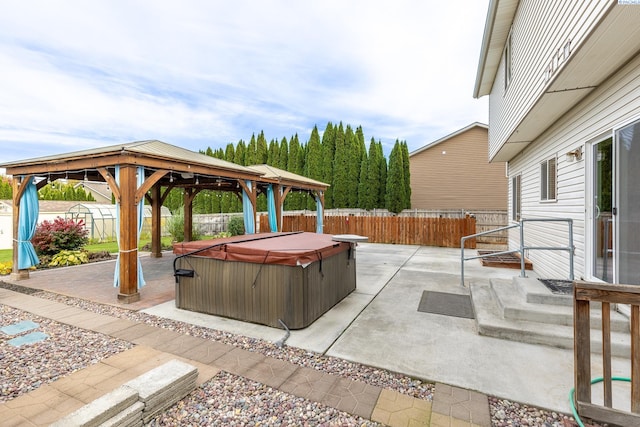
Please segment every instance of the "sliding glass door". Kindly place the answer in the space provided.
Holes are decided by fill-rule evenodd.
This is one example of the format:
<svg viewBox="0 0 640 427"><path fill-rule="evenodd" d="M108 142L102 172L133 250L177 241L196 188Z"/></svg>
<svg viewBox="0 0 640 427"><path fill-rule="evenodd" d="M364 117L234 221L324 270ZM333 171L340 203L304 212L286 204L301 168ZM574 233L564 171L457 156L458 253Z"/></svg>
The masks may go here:
<svg viewBox="0 0 640 427"><path fill-rule="evenodd" d="M593 196L592 231L592 276L609 283L640 284L640 120L614 131L614 137L592 144L592 192Z"/></svg>
<svg viewBox="0 0 640 427"><path fill-rule="evenodd" d="M615 132L617 168L616 173L617 177L616 206L615 212L617 247L617 259L618 265L617 270L616 283L629 284L640 284L640 120L620 129Z"/></svg>

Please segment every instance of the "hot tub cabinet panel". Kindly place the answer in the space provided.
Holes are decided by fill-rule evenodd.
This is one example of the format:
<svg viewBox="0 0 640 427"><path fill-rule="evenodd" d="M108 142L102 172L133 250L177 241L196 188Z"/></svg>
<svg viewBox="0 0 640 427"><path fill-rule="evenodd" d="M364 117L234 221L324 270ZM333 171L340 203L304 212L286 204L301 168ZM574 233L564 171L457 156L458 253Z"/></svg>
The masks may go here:
<svg viewBox="0 0 640 427"><path fill-rule="evenodd" d="M193 277L180 277L176 287L176 304L178 308L282 328L279 319L290 329L299 329L307 327L355 289L356 285L356 261L349 243L330 242L331 254L326 258L316 249L317 260L303 266L218 259L198 254L188 255L178 260L179 268L193 270ZM294 239L319 239L314 233L301 233L308 236L299 236ZM269 250L263 256L256 259L268 260ZM287 247L286 234L281 244ZM224 250L234 251L228 247Z"/></svg>

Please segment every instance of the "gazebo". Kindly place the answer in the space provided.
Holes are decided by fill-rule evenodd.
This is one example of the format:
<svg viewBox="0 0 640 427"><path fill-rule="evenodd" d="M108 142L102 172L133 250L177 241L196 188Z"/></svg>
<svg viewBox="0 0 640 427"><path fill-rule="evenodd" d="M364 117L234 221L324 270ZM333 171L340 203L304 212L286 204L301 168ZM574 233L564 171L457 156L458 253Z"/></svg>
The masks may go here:
<svg viewBox="0 0 640 427"><path fill-rule="evenodd" d="M184 196L185 241L192 240L192 201L201 190L230 191L242 199L246 234L255 232L257 195L261 192L267 195L270 229L273 233L281 230L282 203L291 190L307 191L315 197L318 207L318 232L322 233L323 197L327 184L266 165L242 166L156 140L146 140L0 164L13 179L13 279L25 279L29 277L29 268L38 262L30 240L35 228L38 215L37 190L51 181L62 178L89 181L107 182L117 203L119 253L114 282L119 288L118 301L125 303L138 301L141 271L137 253L139 232L142 222L142 210L146 198L152 209L151 244L151 256L161 257L160 227L161 207L170 190L182 187Z"/></svg>

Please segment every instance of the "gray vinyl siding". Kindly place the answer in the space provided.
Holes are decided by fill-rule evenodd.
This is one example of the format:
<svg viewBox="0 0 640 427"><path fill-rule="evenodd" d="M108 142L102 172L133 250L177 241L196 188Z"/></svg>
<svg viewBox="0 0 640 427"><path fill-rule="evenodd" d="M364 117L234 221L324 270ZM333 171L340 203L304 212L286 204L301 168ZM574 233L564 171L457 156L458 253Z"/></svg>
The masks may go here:
<svg viewBox="0 0 640 427"><path fill-rule="evenodd" d="M522 0L519 5L514 20L511 33L512 53L512 80L506 92L504 86L504 55L492 88L489 104L490 117L489 142L489 156L493 157L544 92L549 82L545 81L544 74L554 52L563 47L567 40L571 40L571 50L575 51L614 0L575 1L557 0L540 0L530 1Z"/></svg>
<svg viewBox="0 0 640 427"><path fill-rule="evenodd" d="M592 207L591 201L586 198L586 165L590 162L589 143L602 140L612 135L613 129L640 117L640 55L633 60L577 105L509 163L509 177L522 173L522 218L572 218L574 222L574 244L576 249L575 266L575 278L585 277L585 234ZM527 224L525 241L528 246L565 246L568 240L567 227L560 224ZM568 258L565 252L533 251L526 256L532 260L536 271L541 277L554 278L568 278ZM540 202L540 161L557 154L558 186L557 202ZM584 152L582 161L567 162L565 153L581 146ZM510 248L515 249L519 244L519 233L515 228L509 235Z"/></svg>

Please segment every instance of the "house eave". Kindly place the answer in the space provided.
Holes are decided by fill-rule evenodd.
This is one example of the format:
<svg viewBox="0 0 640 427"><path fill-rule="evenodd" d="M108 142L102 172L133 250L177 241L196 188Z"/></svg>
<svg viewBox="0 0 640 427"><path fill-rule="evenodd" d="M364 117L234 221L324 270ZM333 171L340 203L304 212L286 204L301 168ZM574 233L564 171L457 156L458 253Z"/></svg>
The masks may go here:
<svg viewBox="0 0 640 427"><path fill-rule="evenodd" d="M471 129L475 127L479 127L484 129L488 129L488 125L479 122L475 122L469 125L443 137L437 140L427 144L424 146L409 153L409 157L416 155L424 151L432 148L441 143L446 141Z"/></svg>
<svg viewBox="0 0 640 427"><path fill-rule="evenodd" d="M485 25L474 89L473 97L478 98L490 94L501 59L504 48L517 8L519 4L519 0L490 0Z"/></svg>
<svg viewBox="0 0 640 427"><path fill-rule="evenodd" d="M599 88L601 84L614 75L640 53L640 8L621 5L614 3L595 26L592 32L578 45L573 47L569 56L548 80L544 89L504 142L494 151L490 150L490 161L509 161L527 146L530 142L534 141L583 100Z"/></svg>

